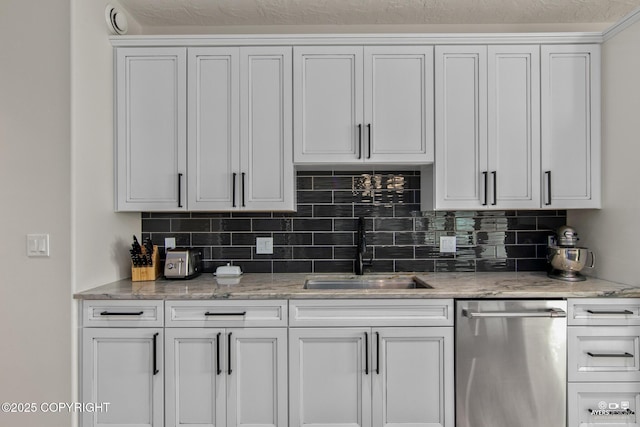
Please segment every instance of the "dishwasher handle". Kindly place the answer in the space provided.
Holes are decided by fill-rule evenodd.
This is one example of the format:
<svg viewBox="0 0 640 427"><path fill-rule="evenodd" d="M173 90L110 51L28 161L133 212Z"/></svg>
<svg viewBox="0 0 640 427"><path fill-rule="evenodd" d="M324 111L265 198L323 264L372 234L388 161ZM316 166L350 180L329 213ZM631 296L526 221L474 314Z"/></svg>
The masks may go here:
<svg viewBox="0 0 640 427"><path fill-rule="evenodd" d="M471 319L476 318L563 318L567 317L567 313L563 310L558 308L552 308L544 311L517 311L513 312L509 311L498 311L478 312L465 309L461 311L463 316Z"/></svg>

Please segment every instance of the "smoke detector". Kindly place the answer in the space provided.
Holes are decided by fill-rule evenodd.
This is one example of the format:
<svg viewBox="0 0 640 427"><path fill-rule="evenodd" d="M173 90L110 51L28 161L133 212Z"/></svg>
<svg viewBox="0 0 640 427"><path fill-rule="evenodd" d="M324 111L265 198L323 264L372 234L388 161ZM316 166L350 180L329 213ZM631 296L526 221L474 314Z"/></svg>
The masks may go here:
<svg viewBox="0 0 640 427"><path fill-rule="evenodd" d="M122 35L127 33L128 28L128 24L127 19L124 13L120 10L113 6L108 4L105 10L105 17L107 22L107 26L112 33L118 35Z"/></svg>

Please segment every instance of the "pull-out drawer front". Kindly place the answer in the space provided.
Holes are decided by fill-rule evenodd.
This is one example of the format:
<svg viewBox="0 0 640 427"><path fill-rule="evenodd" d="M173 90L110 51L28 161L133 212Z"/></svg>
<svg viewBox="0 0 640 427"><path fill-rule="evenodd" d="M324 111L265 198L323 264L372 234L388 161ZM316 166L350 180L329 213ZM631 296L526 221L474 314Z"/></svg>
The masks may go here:
<svg viewBox="0 0 640 427"><path fill-rule="evenodd" d="M289 304L290 325L300 327L348 326L453 326L453 300L448 299L428 300L355 300L291 300Z"/></svg>
<svg viewBox="0 0 640 427"><path fill-rule="evenodd" d="M624 298L618 299L612 298L608 299L604 298L585 298L581 299L568 299L568 325L575 325L640 325L640 299L634 299Z"/></svg>
<svg viewBox="0 0 640 427"><path fill-rule="evenodd" d="M162 327L164 324L163 313L163 301L159 300L126 300L122 301L106 300L84 300L82 306L83 327Z"/></svg>
<svg viewBox="0 0 640 427"><path fill-rule="evenodd" d="M640 342L640 326L631 327L568 327L568 375L569 381L640 381L640 364L639 360Z"/></svg>
<svg viewBox="0 0 640 427"><path fill-rule="evenodd" d="M568 427L640 427L640 419L638 413L640 409L640 383L570 383L568 389Z"/></svg>
<svg viewBox="0 0 640 427"><path fill-rule="evenodd" d="M166 301L166 327L270 327L287 326L287 301L282 300L246 301Z"/></svg>

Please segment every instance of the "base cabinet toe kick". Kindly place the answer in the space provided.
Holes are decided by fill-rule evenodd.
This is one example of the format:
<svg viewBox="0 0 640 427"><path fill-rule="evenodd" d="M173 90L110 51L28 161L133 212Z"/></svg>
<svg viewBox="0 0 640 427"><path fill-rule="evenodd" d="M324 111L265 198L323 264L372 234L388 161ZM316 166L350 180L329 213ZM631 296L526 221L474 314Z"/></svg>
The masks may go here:
<svg viewBox="0 0 640 427"><path fill-rule="evenodd" d="M180 300L81 300L80 321L79 383L82 402L109 402L108 410L79 414L79 426L148 426L153 427L198 425L234 427L249 423L254 427L288 427L349 425L356 427L461 427L464 420L455 420L454 341L454 299L298 299L294 300ZM640 427L640 298L571 298L566 300L566 326L555 332L566 337L566 349L556 356L566 359L566 427ZM485 317L466 316L471 324ZM510 326L524 320L510 319Z"/></svg>

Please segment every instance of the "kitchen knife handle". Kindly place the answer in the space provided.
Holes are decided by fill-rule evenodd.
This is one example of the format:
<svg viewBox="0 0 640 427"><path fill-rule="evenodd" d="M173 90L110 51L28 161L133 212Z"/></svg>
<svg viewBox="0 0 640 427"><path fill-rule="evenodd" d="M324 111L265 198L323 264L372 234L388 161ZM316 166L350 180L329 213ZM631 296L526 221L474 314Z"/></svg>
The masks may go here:
<svg viewBox="0 0 640 427"><path fill-rule="evenodd" d="M231 350L232 338L232 334L231 331L228 335L228 375L231 375L232 373L231 360Z"/></svg>
<svg viewBox="0 0 640 427"><path fill-rule="evenodd" d="M365 375L368 375L369 373L369 361L368 346L369 348L368 339L368 334L369 333L365 332L365 345L364 343L365 349Z"/></svg>
<svg viewBox="0 0 640 427"><path fill-rule="evenodd" d="M371 157L371 136L372 138L371 131L372 126L369 122L369 124L367 124L368 134L368 148L367 159L370 159Z"/></svg>
<svg viewBox="0 0 640 427"><path fill-rule="evenodd" d="M552 204L551 199L551 171L547 171L545 172L547 184L547 200L544 204L548 206Z"/></svg>
<svg viewBox="0 0 640 427"><path fill-rule="evenodd" d="M220 343L221 333L218 333L216 339L216 375L220 375L222 373L220 365Z"/></svg>
<svg viewBox="0 0 640 427"><path fill-rule="evenodd" d="M181 192L182 182L182 178L183 174L182 173L178 173L178 206L179 208L183 207L182 202L182 196Z"/></svg>
<svg viewBox="0 0 640 427"><path fill-rule="evenodd" d="M241 189L242 193L242 207L245 207L245 179L246 173L243 172L241 175L242 179L242 185Z"/></svg>
<svg viewBox="0 0 640 427"><path fill-rule="evenodd" d="M492 204L494 207L497 203L497 171L492 171L493 185L493 200Z"/></svg>
<svg viewBox="0 0 640 427"><path fill-rule="evenodd" d="M626 352L622 353L597 353L587 352L587 353L590 357L599 358L597 357L610 358L630 358L635 357L631 354Z"/></svg>
<svg viewBox="0 0 640 427"><path fill-rule="evenodd" d="M236 179L237 173L233 172L235 173L232 173L232 207L236 207Z"/></svg>
<svg viewBox="0 0 640 427"><path fill-rule="evenodd" d="M362 157L362 124L358 124L358 157L356 158L361 159Z"/></svg>
<svg viewBox="0 0 640 427"><path fill-rule="evenodd" d="M380 336L379 332L376 332L376 374L378 374L379 376L380 370Z"/></svg>
<svg viewBox="0 0 640 427"><path fill-rule="evenodd" d="M141 316L143 313L143 311L135 312L114 312L104 311L99 314L102 316Z"/></svg>
<svg viewBox="0 0 640 427"><path fill-rule="evenodd" d="M159 374L159 370L157 368L157 338L159 334L160 333L155 333L153 336L153 375Z"/></svg>
<svg viewBox="0 0 640 427"><path fill-rule="evenodd" d="M485 171L483 173L482 171L484 183L484 200L482 204L482 206L487 206L488 202L488 173L489 172Z"/></svg>

